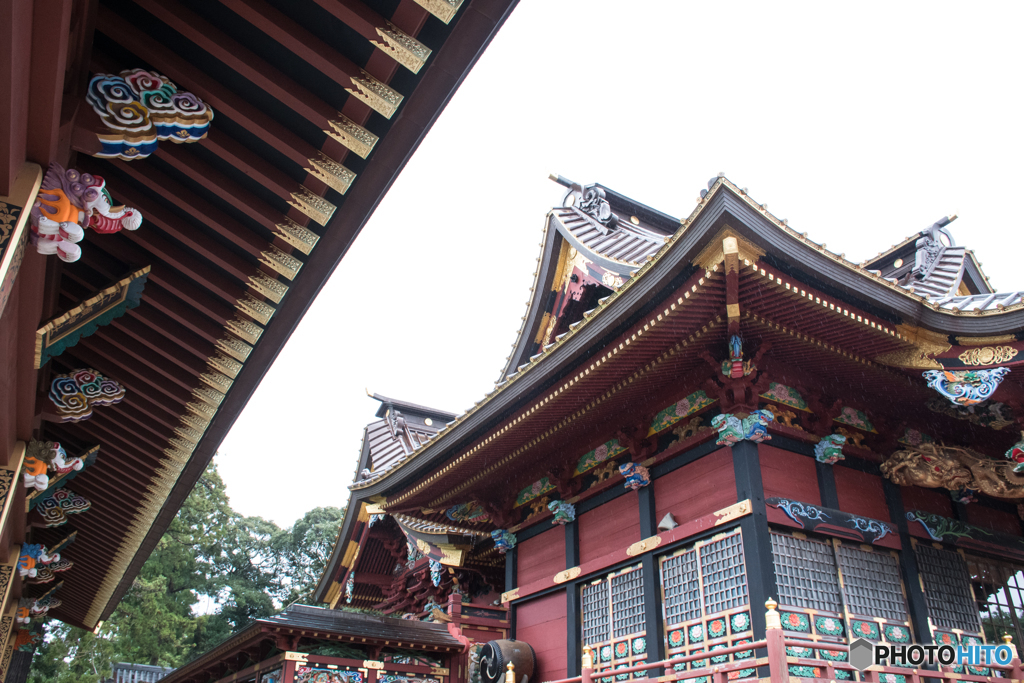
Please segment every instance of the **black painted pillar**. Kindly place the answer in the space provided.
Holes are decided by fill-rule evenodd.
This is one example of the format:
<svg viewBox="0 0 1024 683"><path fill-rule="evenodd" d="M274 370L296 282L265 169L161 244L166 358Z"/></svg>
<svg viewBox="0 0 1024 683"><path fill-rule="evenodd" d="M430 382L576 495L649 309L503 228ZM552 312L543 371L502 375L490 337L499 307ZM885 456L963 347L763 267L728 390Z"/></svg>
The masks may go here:
<svg viewBox="0 0 1024 683"><path fill-rule="evenodd" d="M741 518L740 527L742 532L753 628L755 640L765 638L765 603L770 596L777 599L778 595L763 489L757 443L743 441L731 446L732 451L737 494L737 501L750 500L752 513Z"/></svg>
<svg viewBox="0 0 1024 683"><path fill-rule="evenodd" d="M665 644L660 585L659 567L654 553L646 553L641 557L644 591L644 611L648 661L659 661L665 659ZM640 533L642 540L658 534L657 527L656 508L653 484L648 484L637 491L640 520ZM660 671L651 671L650 677L661 675Z"/></svg>
<svg viewBox="0 0 1024 683"><path fill-rule="evenodd" d="M917 642L923 644L929 644L933 642L928 625L928 608L921 586L916 558L908 528L900 487L887 479L883 479L883 489L893 526L898 530L902 548L900 555L900 567L904 586L906 591L910 615Z"/></svg>
<svg viewBox="0 0 1024 683"><path fill-rule="evenodd" d="M513 548L506 551L505 558L505 591L512 591L517 585L517 549ZM512 639L516 634L516 624L515 617L516 609L514 605L510 605L508 616L509 620L509 634Z"/></svg>
<svg viewBox="0 0 1024 683"><path fill-rule="evenodd" d="M833 466L815 460L815 465L820 497L822 506L835 509L840 509Z"/></svg>
<svg viewBox="0 0 1024 683"><path fill-rule="evenodd" d="M580 586L575 582L566 582L566 599L567 677L573 677L581 674L581 621ZM565 534L565 568L570 569L580 564L578 519L564 526Z"/></svg>
<svg viewBox="0 0 1024 683"><path fill-rule="evenodd" d="M517 587L517 549L513 548L506 551L505 556L505 586L504 591L510 591Z"/></svg>

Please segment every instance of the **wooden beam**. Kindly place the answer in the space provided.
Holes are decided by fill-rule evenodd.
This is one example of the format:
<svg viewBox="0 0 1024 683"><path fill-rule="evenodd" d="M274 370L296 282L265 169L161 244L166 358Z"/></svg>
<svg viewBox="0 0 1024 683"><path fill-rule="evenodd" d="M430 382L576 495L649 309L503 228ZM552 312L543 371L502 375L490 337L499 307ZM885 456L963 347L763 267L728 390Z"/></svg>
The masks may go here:
<svg viewBox="0 0 1024 683"><path fill-rule="evenodd" d="M209 368L202 358L196 356L183 349L178 343L172 344L166 343L167 338L175 338L162 335L140 324L137 319L119 319L103 328L105 336L114 343L127 347L143 346L150 355L150 364L159 365L166 368L165 373L185 372L195 376ZM151 354L158 354L165 362L161 362Z"/></svg>
<svg viewBox="0 0 1024 683"><path fill-rule="evenodd" d="M256 258L268 248L268 241L219 208L159 170L151 163L118 162L118 169L164 199L205 225L218 234ZM187 152L181 155L170 154L159 149L155 156L180 171L190 163L206 165L194 155ZM233 183L231 188L206 185L223 196L235 191L246 193L244 199L258 200L250 193ZM254 272L255 265L247 264L237 269L238 276L243 279ZM282 222L281 214L268 207L267 211L276 218L276 222ZM178 145L168 145L169 151L182 151ZM187 160L181 163L173 161L183 157ZM179 234L186 231L179 229Z"/></svg>
<svg viewBox="0 0 1024 683"><path fill-rule="evenodd" d="M278 69L259 56L240 44L180 3L173 0L134 0L137 4L218 60L306 119L323 129L337 111L313 93L296 83ZM352 76L360 76L360 69L350 62L347 70L342 62L341 69L346 72L345 80L338 85L353 87Z"/></svg>
<svg viewBox="0 0 1024 683"><path fill-rule="evenodd" d="M59 134L65 78L71 28L72 0L37 0L33 3L31 81L28 108L29 121L26 148L27 158L46 168L49 163L58 160Z"/></svg>
<svg viewBox="0 0 1024 683"><path fill-rule="evenodd" d="M431 51L410 35L376 13L360 0L314 0L317 4L367 39L384 54L414 73L418 73ZM423 25L420 21L417 30Z"/></svg>
<svg viewBox="0 0 1024 683"><path fill-rule="evenodd" d="M176 343L176 348L181 349L204 361L217 352L213 342L204 339L176 321L160 310L147 306L140 306L140 309L135 309L128 317L113 321L113 325L122 329L139 339L148 338L153 334L162 339L174 339Z"/></svg>
<svg viewBox="0 0 1024 683"><path fill-rule="evenodd" d="M285 218L282 213L194 155L178 145L164 145L158 149L154 156L202 185L215 188L226 203L270 231Z"/></svg>
<svg viewBox="0 0 1024 683"><path fill-rule="evenodd" d="M249 104L241 97L224 88L217 80L197 69L182 57L141 31L132 23L105 5L100 5L98 12L98 28L111 39L178 84L182 89L190 91L211 105L214 109L248 130L299 166L305 168L309 159L315 157L318 150L278 123ZM318 195L325 186L318 180L307 178L303 183Z"/></svg>
<svg viewBox="0 0 1024 683"><path fill-rule="evenodd" d="M14 182L26 159L26 133L28 125L33 5L32 0L0 0L0 196L10 195Z"/></svg>
<svg viewBox="0 0 1024 683"><path fill-rule="evenodd" d="M370 108L390 119L395 112L402 98L400 94L377 80L377 83L391 93L387 99L366 95L366 89L360 81L368 78L376 80L361 68L308 32L287 16L262 0L248 0L241 2L228 0L225 4L256 27L315 67ZM325 127L335 112L331 112L323 122ZM189 38L195 40L189 33L182 31ZM142 2L153 2L156 0L142 0ZM310 121L317 121L307 116Z"/></svg>

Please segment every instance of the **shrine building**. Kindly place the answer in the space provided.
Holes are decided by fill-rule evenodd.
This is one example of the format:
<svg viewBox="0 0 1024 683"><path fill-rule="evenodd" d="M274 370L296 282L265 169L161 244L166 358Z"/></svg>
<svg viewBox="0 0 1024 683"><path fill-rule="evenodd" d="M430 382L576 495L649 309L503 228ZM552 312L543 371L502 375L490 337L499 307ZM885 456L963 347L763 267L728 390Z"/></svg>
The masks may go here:
<svg viewBox="0 0 1024 683"><path fill-rule="evenodd" d="M466 646L461 661L435 683L619 682L648 676L702 683L760 679L860 680L914 683L926 672L894 664L861 672L849 659L853 642L1016 645L1024 641L1024 505L1024 308L1021 292L994 292L973 252L956 242L954 217L945 217L862 263L853 263L793 229L721 175L711 180L688 217L674 218L603 187L553 177L566 194L544 219L540 259L518 337L492 391L466 412L456 415L376 394L378 419L367 426L343 528L315 597L331 608L370 608L395 617L441 622ZM932 679L984 681L1021 677L1020 661L931 666ZM294 672L294 681L333 681L323 663Z"/></svg>
<svg viewBox="0 0 1024 683"><path fill-rule="evenodd" d="M0 681L24 681L44 621L52 617L94 632L110 617L299 321L459 85L516 4L514 0L6 0L1 3L0 116ZM124 664L116 675L138 681L164 672Z"/></svg>

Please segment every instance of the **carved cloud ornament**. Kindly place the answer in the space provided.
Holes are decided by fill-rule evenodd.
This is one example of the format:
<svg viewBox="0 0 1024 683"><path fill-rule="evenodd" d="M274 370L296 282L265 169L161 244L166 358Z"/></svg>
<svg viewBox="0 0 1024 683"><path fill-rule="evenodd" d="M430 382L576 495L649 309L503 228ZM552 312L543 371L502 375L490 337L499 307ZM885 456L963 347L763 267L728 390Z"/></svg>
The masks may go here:
<svg viewBox="0 0 1024 683"><path fill-rule="evenodd" d="M177 86L163 75L141 69L124 70L118 75L97 73L90 81L86 97L87 103L99 118L96 134L103 149L94 155L101 158L118 158L128 161L145 158L155 152L159 141L168 140L178 143L194 142L205 138L214 116L213 109L194 94L177 90Z"/></svg>

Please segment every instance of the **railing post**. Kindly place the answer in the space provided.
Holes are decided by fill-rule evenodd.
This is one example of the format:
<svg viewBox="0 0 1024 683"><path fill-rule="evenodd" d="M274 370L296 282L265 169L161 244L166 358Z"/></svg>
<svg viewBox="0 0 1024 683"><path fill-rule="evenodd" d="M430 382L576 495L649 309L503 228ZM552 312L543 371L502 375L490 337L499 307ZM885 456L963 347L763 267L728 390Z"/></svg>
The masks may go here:
<svg viewBox="0 0 1024 683"><path fill-rule="evenodd" d="M789 675L784 638L785 638L781 623L781 616L776 609L778 605L774 599L770 598L765 603L766 611L766 646L769 663L769 673L771 683L789 683Z"/></svg>
<svg viewBox="0 0 1024 683"><path fill-rule="evenodd" d="M584 645L581 660L581 671L582 683L592 683L593 657L591 647L588 645Z"/></svg>
<svg viewBox="0 0 1024 683"><path fill-rule="evenodd" d="M1012 641L1012 636L1006 633L1002 638L1005 644L1012 648L1013 652L1013 658L1010 665L1011 667L1009 678L1016 680L1024 680L1024 671L1022 668L1020 657L1016 648Z"/></svg>
<svg viewBox="0 0 1024 683"><path fill-rule="evenodd" d="M507 665L507 669L505 675L505 683L516 683L516 680L514 668L514 664L510 661Z"/></svg>

